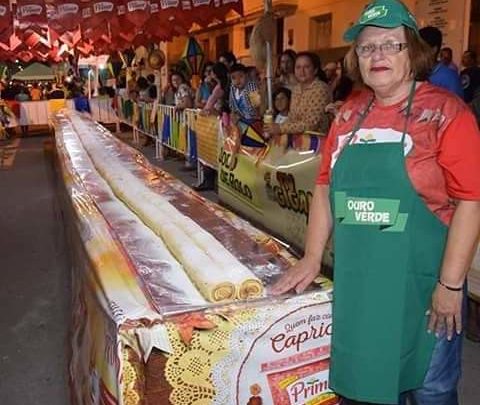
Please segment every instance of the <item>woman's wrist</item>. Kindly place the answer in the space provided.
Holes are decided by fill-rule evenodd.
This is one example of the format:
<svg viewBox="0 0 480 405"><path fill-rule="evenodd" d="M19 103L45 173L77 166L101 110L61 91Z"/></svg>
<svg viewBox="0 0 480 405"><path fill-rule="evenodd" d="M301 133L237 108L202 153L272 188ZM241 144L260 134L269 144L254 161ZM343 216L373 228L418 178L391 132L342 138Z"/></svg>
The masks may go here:
<svg viewBox="0 0 480 405"><path fill-rule="evenodd" d="M463 281L462 283L450 284L446 282L445 282L440 278L438 278L437 283L442 287L450 291L453 291L458 292L463 290Z"/></svg>
<svg viewBox="0 0 480 405"><path fill-rule="evenodd" d="M318 264L319 268L320 266L322 261L323 249L315 249L315 251L314 252L310 252L306 250L303 257L304 260L309 262L313 264Z"/></svg>

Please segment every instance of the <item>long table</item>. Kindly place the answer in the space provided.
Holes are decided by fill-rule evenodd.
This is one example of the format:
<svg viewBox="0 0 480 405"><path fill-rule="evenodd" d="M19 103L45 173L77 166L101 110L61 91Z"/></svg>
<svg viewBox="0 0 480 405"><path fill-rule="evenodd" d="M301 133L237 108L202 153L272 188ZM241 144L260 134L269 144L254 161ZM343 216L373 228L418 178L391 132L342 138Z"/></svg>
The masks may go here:
<svg viewBox="0 0 480 405"><path fill-rule="evenodd" d="M296 258L273 238L227 210L206 200L166 173L150 165L141 154L117 140L106 130L88 118L69 113L54 118L59 183L73 259L73 317L72 322L70 376L73 403L139 404L143 403L176 404L312 404L333 405L339 401L328 388L328 377L331 329L331 284L325 279L318 280L318 287L301 295L276 297L268 296L268 287L290 266L296 262ZM172 278L164 262L154 260L155 246L144 242L148 229L115 195L101 176L82 142L80 127L97 137L99 146L121 161L137 178L176 207L178 211L210 233L235 257L261 279L267 290L267 296L251 300L214 303L201 301L186 291L181 273Z"/></svg>

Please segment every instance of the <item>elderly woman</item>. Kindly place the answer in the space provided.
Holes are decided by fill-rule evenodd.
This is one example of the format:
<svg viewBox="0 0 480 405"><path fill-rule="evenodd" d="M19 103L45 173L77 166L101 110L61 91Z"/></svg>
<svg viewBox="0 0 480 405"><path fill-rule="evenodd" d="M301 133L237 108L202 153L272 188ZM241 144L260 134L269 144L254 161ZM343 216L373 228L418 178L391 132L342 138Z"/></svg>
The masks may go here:
<svg viewBox="0 0 480 405"><path fill-rule="evenodd" d="M288 119L282 124L278 124L274 123L265 125L265 132L271 135L284 134L301 134L307 131L318 131L324 133L328 133L329 121L325 108L331 101L331 97L329 88L327 84L319 79L319 75L323 74L319 57L315 54L308 52L302 52L297 55L295 63L295 74L298 84L293 87L291 102L291 108L288 115Z"/></svg>
<svg viewBox="0 0 480 405"><path fill-rule="evenodd" d="M345 39L354 43L347 56L347 66L351 74L361 79L368 88L345 103L332 126L324 153L310 213L305 256L282 277L272 292L278 294L294 289L299 292L305 289L319 273L322 253L332 231L335 249L333 323L330 383L332 388L345 398L344 403L353 403L404 404L407 396L418 405L457 405L457 385L460 373L463 292L465 279L480 230L480 154L480 134L473 115L462 101L452 94L425 81L429 72L431 57L425 43L420 38L414 17L401 2L394 0L376 0L366 7L357 23L346 32Z"/></svg>

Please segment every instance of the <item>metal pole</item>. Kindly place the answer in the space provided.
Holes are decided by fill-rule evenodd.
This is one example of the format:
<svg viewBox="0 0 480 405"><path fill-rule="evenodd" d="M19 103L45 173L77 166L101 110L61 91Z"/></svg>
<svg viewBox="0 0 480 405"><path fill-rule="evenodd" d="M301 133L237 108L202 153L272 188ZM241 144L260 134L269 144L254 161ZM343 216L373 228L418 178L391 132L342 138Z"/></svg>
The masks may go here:
<svg viewBox="0 0 480 405"><path fill-rule="evenodd" d="M272 45L268 40L266 43L266 68L267 90L267 100L268 112L271 113L273 112L273 88L272 84L273 80L273 70L272 57L273 59L272 50ZM265 0L265 8L264 12L267 14L272 12L272 0Z"/></svg>

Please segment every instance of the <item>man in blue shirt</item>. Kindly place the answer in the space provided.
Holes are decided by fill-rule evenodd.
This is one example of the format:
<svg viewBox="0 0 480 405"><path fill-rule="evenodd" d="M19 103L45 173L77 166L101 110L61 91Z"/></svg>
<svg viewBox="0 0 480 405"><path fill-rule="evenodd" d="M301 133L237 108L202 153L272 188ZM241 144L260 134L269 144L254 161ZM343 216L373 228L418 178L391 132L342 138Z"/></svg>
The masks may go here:
<svg viewBox="0 0 480 405"><path fill-rule="evenodd" d="M441 32L437 27L428 26L423 28L419 31L422 38L433 50L436 64L431 73L429 79L430 83L446 89L456 94L463 99L464 95L463 88L458 73L448 67L443 63L438 61L438 56L442 46L443 36Z"/></svg>

